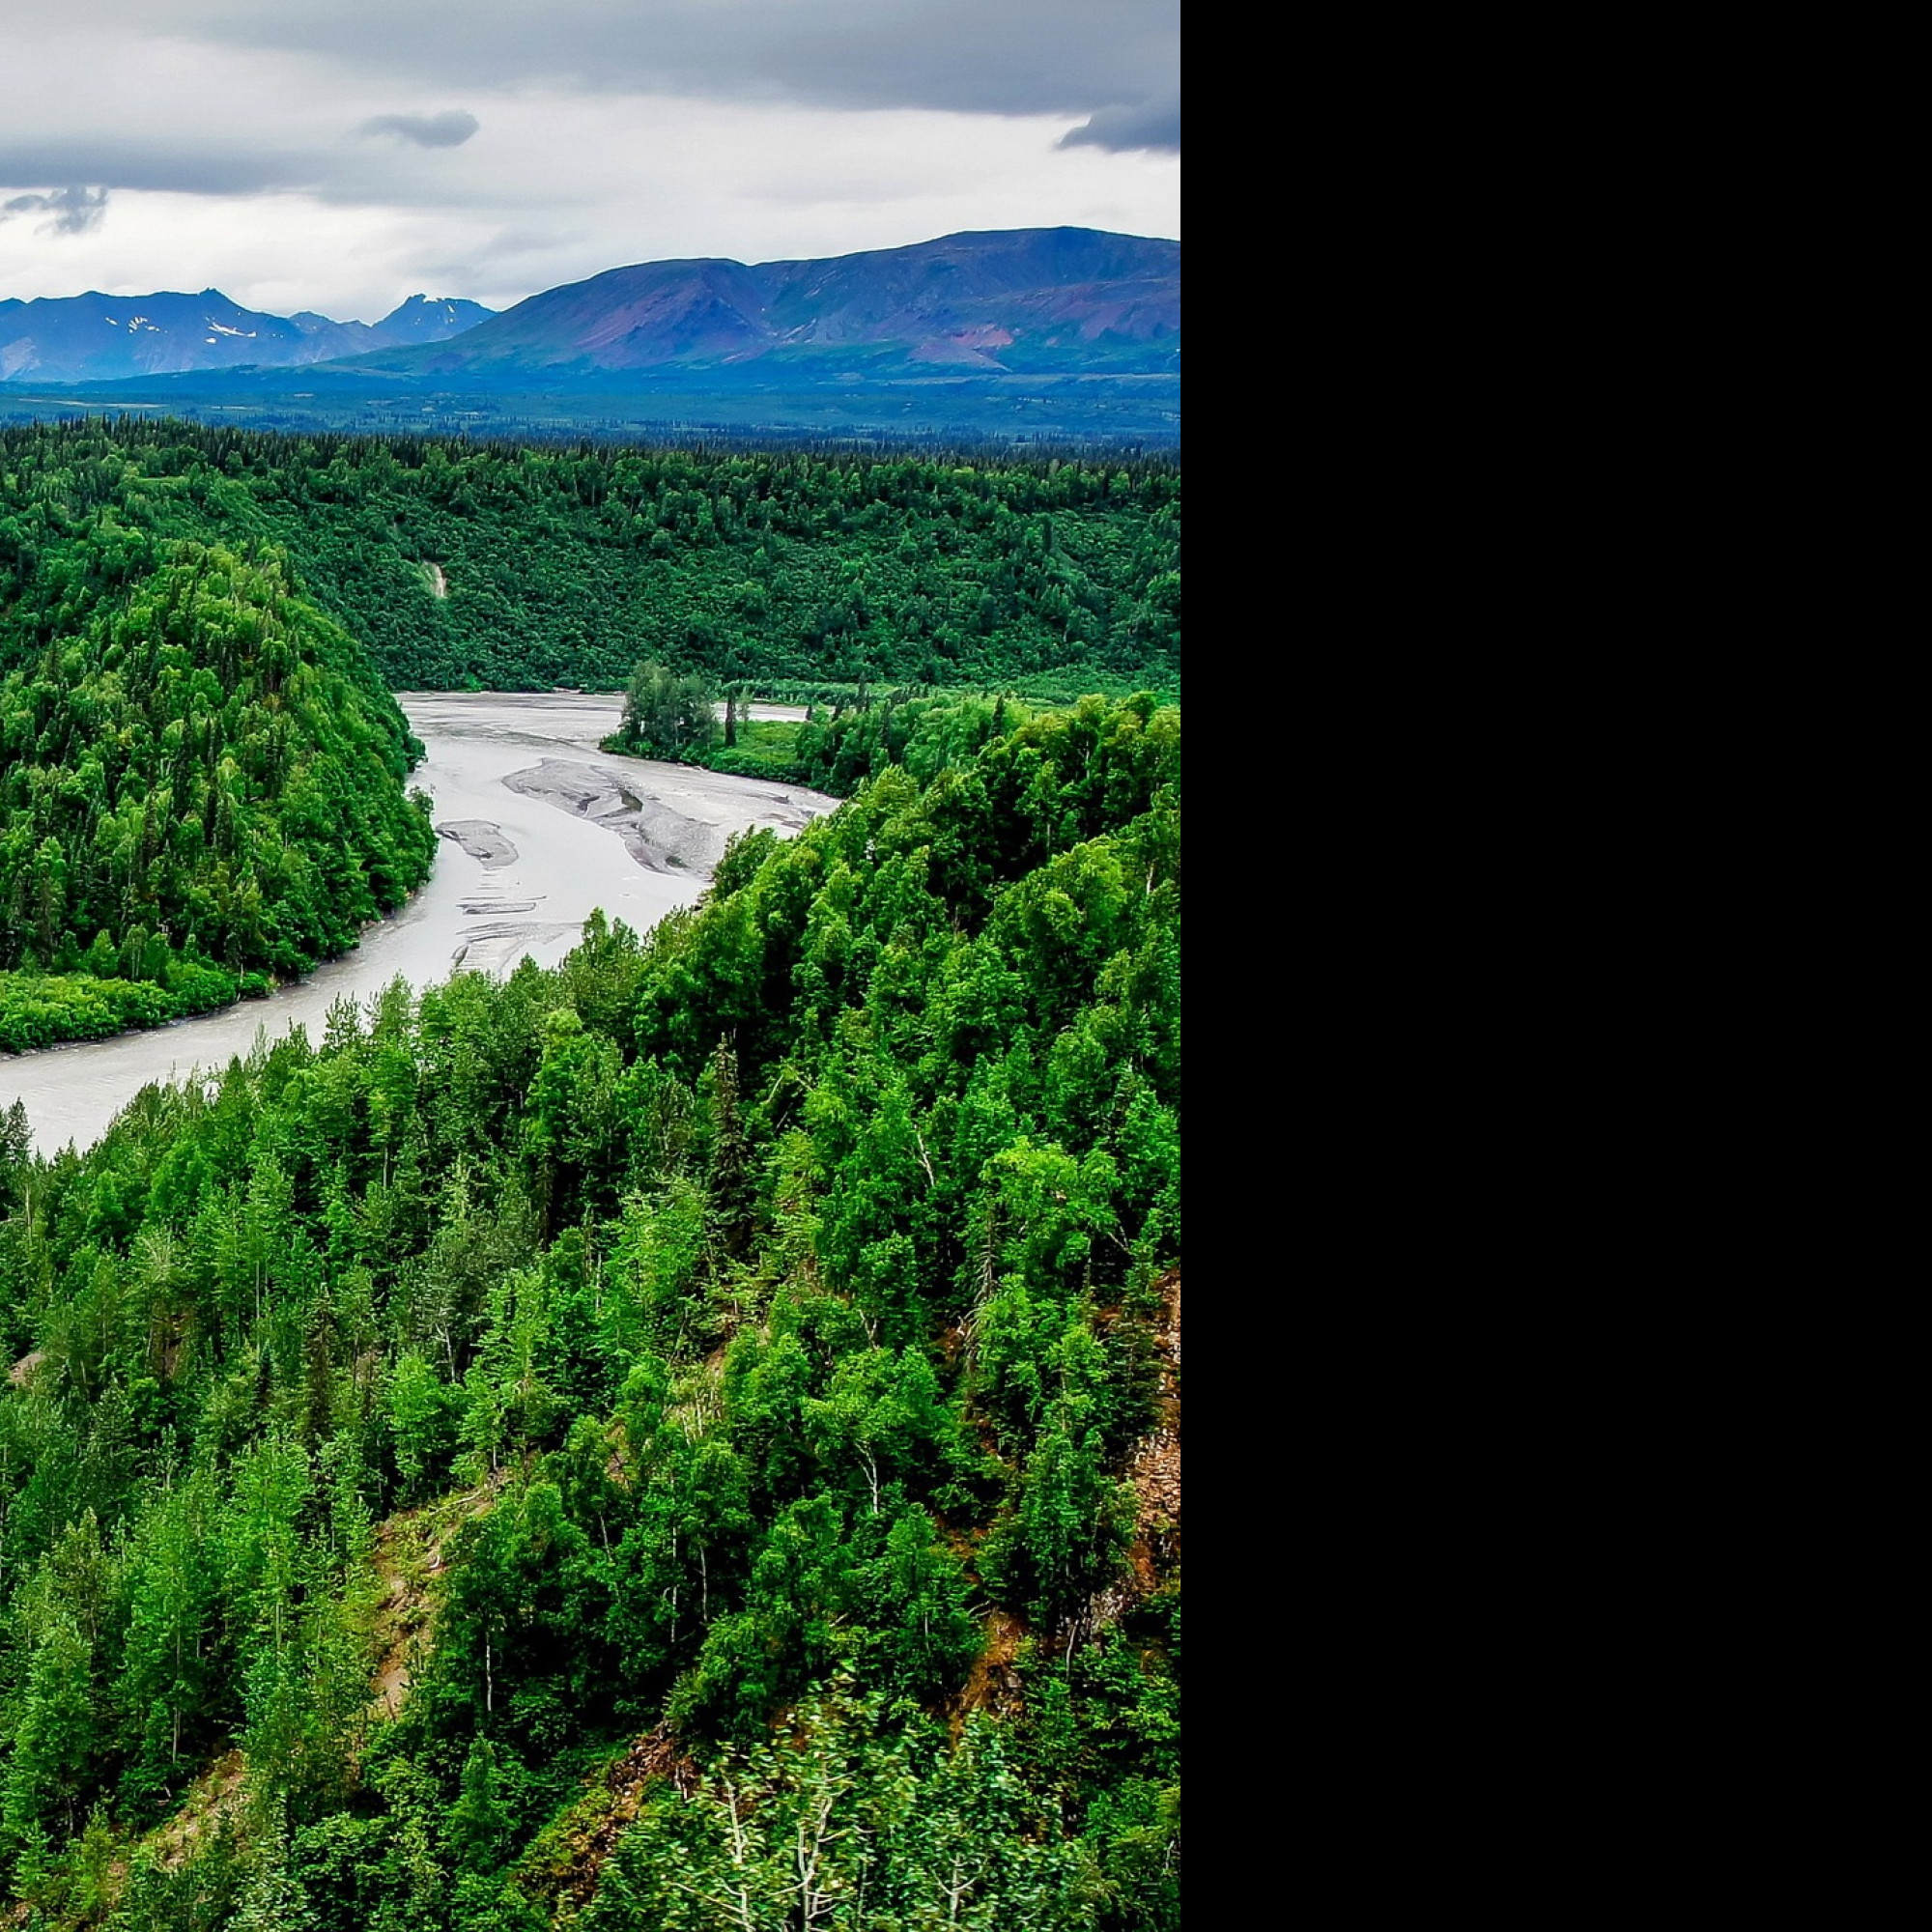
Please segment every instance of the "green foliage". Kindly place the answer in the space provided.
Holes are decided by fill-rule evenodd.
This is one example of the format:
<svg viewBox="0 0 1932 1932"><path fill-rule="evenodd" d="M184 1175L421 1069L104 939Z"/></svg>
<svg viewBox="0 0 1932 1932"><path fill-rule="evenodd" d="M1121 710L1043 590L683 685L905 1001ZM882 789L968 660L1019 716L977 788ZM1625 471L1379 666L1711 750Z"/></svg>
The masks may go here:
<svg viewBox="0 0 1932 1932"><path fill-rule="evenodd" d="M804 1924L838 1932L1086 1932L1097 1888L1083 1846L1050 1833L1037 1797L1013 1771L996 1728L976 1722L954 1747L913 1707L889 1708L882 1696L856 1697L848 1684L815 1695L794 1716L782 1740L723 1756L688 1798L667 1792L626 1835L582 1923L584 1932L709 1932L727 1925L749 1932L785 1932Z"/></svg>
<svg viewBox="0 0 1932 1932"><path fill-rule="evenodd" d="M85 974L0 973L0 1050L23 1052L66 1041L106 1038L130 1030L158 1026L232 1005L247 988L247 978L198 962L177 960L169 968L167 983L92 978Z"/></svg>
<svg viewBox="0 0 1932 1932"><path fill-rule="evenodd" d="M36 1159L17 1125L0 1125L0 1307L19 1367L0 1392L0 1878L48 1924L322 1932L532 1932L580 1908L586 1932L692 1925L1172 1927L1178 1908L1177 1598L1128 1581L1126 1464L1155 1417L1148 1281L1179 1258L1179 719L1140 698L1007 719L990 738L941 712L797 838L738 840L702 904L641 936L599 919L561 967L388 990L188 1090L150 1090L89 1153ZM145 1840L216 1764L240 1764L226 1809L205 1812L185 1861ZM980 1709L993 1642L1007 1691L997 1718ZM375 1685L408 1677L399 1716L375 1709Z"/></svg>
<svg viewBox="0 0 1932 1932"><path fill-rule="evenodd" d="M684 758L707 746L718 733L709 680L695 672L680 675L650 660L637 666L626 688L624 713L616 743L623 750L641 756L668 759Z"/></svg>
<svg viewBox="0 0 1932 1932"><path fill-rule="evenodd" d="M1179 473L1171 463L725 450L497 444L330 435L281 437L171 420L0 430L0 602L28 652L66 631L61 612L76 599L139 573L156 537L279 546L296 563L308 595L365 645L391 689L620 689L640 658L724 682L818 689L864 684L984 684L1044 678L1043 692L1116 691L1178 683ZM77 564L53 546L89 524L102 528L100 552ZM448 595L436 596L428 563L439 565Z"/></svg>
<svg viewBox="0 0 1932 1932"><path fill-rule="evenodd" d="M61 606L31 641L17 611L0 628L0 1049L18 1051L69 1038L92 1038L209 1010L353 947L363 924L396 906L428 874L435 843L424 809L405 796L405 776L420 749L346 635L294 591L286 557L167 541L126 552L112 526L90 527L35 556L42 577L71 571Z"/></svg>
<svg viewBox="0 0 1932 1932"><path fill-rule="evenodd" d="M0 1216L10 1215L18 1204L22 1187L30 1171L33 1147L32 1127L23 1103L16 1099L0 1118Z"/></svg>

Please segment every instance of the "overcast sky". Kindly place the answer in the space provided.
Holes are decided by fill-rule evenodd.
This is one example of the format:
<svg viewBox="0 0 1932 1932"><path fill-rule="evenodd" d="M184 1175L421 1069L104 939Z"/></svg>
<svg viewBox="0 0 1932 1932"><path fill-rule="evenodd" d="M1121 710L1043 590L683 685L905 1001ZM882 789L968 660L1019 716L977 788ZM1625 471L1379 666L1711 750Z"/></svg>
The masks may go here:
<svg viewBox="0 0 1932 1932"><path fill-rule="evenodd" d="M218 288L248 307L375 321L412 293L468 297L500 308L543 289L640 260L707 255L757 261L900 245L960 229L1072 224L1174 238L1179 235L1179 0L93 0L62 20L10 6L0 65L0 298Z"/></svg>

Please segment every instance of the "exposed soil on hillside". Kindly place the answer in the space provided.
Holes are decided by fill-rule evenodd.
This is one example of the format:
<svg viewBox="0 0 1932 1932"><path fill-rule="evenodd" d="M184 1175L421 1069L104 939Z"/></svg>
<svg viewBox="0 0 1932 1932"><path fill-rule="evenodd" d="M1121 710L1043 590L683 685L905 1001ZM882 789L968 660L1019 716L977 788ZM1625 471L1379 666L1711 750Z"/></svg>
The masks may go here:
<svg viewBox="0 0 1932 1932"><path fill-rule="evenodd" d="M1119 1620L1133 1604L1151 1595L1173 1577L1180 1559L1180 1274L1177 1268L1158 1284L1161 1301L1152 1329L1159 1378L1155 1426L1138 1444L1123 1472L1136 1496L1134 1533L1127 1554L1127 1571L1121 1580L1093 1599L1081 1622L1093 1632Z"/></svg>
<svg viewBox="0 0 1932 1932"><path fill-rule="evenodd" d="M390 1517L378 1529L373 1567L383 1590L374 1634L378 1660L373 1680L372 1709L389 1719L397 1716L412 1685L415 1667L432 1641L447 1545L466 1523L488 1511L502 1482L501 1472L482 1488Z"/></svg>
<svg viewBox="0 0 1932 1932"><path fill-rule="evenodd" d="M245 1772L244 1756L239 1748L224 1753L192 1786L176 1813L152 1833L148 1841L167 1869L178 1869L240 1803Z"/></svg>
<svg viewBox="0 0 1932 1932"><path fill-rule="evenodd" d="M642 1736L604 1769L570 1812L541 1833L517 1870L516 1883L527 1897L548 1902L560 1923L570 1923L595 1893L603 1867L628 1827L636 1820L652 1786L667 1780L687 1799L696 1791L699 1773L667 1720Z"/></svg>
<svg viewBox="0 0 1932 1932"><path fill-rule="evenodd" d="M1023 1700L1014 1664L1027 1631L1017 1617L996 1609L986 1621L986 1642L964 1686L946 1712L952 1736L956 1744L968 1716L977 1711L1002 1715L1017 1709Z"/></svg>

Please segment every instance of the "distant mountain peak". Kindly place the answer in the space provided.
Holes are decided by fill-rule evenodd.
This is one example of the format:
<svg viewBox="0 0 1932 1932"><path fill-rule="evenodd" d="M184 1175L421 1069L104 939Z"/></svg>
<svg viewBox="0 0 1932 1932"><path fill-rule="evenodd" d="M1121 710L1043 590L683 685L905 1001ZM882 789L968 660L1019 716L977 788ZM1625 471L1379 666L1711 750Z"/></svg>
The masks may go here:
<svg viewBox="0 0 1932 1932"><path fill-rule="evenodd" d="M371 347L409 346L445 341L492 318L497 312L464 298L441 297L432 298L422 292L409 297L398 308L374 327Z"/></svg>
<svg viewBox="0 0 1932 1932"><path fill-rule="evenodd" d="M415 298L374 327L358 322L341 323L310 310L284 318L245 309L216 288L191 295L174 292L113 298L95 290L73 298L0 298L0 382L100 382L242 367L291 367L380 350L447 341L495 313L467 299Z"/></svg>

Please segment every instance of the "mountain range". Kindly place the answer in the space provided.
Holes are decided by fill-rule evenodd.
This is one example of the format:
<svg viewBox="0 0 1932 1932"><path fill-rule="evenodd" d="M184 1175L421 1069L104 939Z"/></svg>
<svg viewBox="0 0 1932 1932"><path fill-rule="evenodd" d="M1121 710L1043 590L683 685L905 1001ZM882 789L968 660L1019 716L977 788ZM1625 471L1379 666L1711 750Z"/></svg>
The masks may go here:
<svg viewBox="0 0 1932 1932"><path fill-rule="evenodd" d="M247 367L295 367L377 351L438 343L491 318L496 312L471 301L415 295L377 325L337 321L308 311L285 318L245 309L215 289L195 294L166 293L122 298L93 292L72 298L0 300L0 383L94 383Z"/></svg>
<svg viewBox="0 0 1932 1932"><path fill-rule="evenodd" d="M725 259L662 261L619 269L541 294L440 345L358 357L360 369L449 384L518 377L561 381L693 372L755 374L761 380L848 381L897 375L1059 373L1175 374L1179 364L1179 242L1064 228L958 234L916 245L821 260L780 261L752 266Z"/></svg>
<svg viewBox="0 0 1932 1932"><path fill-rule="evenodd" d="M412 299L374 327L305 313L283 319L243 310L214 290L201 295L0 302L0 381L28 384L326 365L327 373L449 388L624 383L701 374L711 379L846 384L904 376L1050 374L1178 375L1179 362L1179 242L1083 229L968 232L896 249L750 266L727 259L668 260L625 267L540 294L498 315L470 301Z"/></svg>

